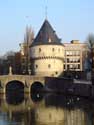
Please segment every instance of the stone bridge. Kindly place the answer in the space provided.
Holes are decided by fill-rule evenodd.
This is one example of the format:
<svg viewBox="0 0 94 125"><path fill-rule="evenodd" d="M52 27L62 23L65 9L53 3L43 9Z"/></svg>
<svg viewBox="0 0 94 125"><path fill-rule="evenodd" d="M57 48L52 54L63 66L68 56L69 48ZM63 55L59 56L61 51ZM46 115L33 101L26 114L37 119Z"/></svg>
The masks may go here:
<svg viewBox="0 0 94 125"><path fill-rule="evenodd" d="M34 83L38 83L44 86L45 84L45 77L36 76L26 75L3 75L1 76L0 77L0 93L6 93L6 86L10 83L12 83L16 81L17 82L22 84L24 88L24 92L26 93L30 93L31 89L31 87Z"/></svg>

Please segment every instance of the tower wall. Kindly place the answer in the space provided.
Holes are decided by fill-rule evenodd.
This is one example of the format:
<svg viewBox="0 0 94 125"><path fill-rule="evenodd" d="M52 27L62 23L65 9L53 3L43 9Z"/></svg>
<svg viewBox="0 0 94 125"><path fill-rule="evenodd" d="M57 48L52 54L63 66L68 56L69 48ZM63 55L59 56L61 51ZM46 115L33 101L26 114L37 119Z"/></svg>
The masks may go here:
<svg viewBox="0 0 94 125"><path fill-rule="evenodd" d="M34 75L50 76L58 76L63 72L64 68L63 69L64 57L64 49L63 45L37 45L39 46L35 46L31 47L31 56L33 64L33 70L32 68Z"/></svg>

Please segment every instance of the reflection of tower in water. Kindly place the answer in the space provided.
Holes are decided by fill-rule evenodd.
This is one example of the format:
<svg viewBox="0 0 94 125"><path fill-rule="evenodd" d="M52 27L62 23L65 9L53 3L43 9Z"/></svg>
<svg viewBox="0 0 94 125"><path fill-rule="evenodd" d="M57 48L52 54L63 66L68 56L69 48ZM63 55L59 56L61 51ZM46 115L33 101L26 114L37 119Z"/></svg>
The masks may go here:
<svg viewBox="0 0 94 125"><path fill-rule="evenodd" d="M79 109L69 110L65 108L64 109L51 107L48 108L44 107L46 108L41 108L36 110L35 116L37 125L39 125L40 122L40 124L51 125L57 124L59 125L63 124L64 125L88 125L88 122L87 115L83 110Z"/></svg>
<svg viewBox="0 0 94 125"><path fill-rule="evenodd" d="M50 99L49 100L49 96L48 96L45 101L46 101L44 106L40 107L37 108L35 113L35 117L36 121L35 119L37 125L42 125L40 124L47 125L56 125L54 124L63 125L89 125L91 118L90 120L90 115L92 114L88 113L91 111L89 109L89 112L84 109L87 108L83 105L84 106L80 107L80 103L82 104L83 102L79 102L80 100L80 98L76 97L78 98L76 98L78 102L77 106L73 105L70 106L70 104L72 100L72 98L68 97L70 98L66 97L69 98L65 100L64 98L64 102L62 102L63 98L61 98L58 100L59 98L58 97L56 98L55 99L52 95ZM89 107L89 103L87 106ZM60 101L61 100L61 103L60 105ZM48 97L49 101L47 99ZM56 104L55 102L56 100Z"/></svg>

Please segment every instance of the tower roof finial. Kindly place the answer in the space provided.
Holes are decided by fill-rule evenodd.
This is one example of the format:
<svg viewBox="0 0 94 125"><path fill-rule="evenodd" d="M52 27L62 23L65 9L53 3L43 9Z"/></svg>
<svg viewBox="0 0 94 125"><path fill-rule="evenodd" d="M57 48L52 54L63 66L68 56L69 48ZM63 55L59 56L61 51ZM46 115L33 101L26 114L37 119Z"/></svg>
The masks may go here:
<svg viewBox="0 0 94 125"><path fill-rule="evenodd" d="M47 21L48 11L47 0L45 0L45 18Z"/></svg>

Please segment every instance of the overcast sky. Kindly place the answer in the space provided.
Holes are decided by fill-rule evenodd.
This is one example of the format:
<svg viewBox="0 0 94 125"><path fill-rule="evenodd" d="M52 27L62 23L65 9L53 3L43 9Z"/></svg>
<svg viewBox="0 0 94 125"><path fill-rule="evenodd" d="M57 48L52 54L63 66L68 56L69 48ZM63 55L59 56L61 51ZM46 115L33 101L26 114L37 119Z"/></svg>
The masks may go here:
<svg viewBox="0 0 94 125"><path fill-rule="evenodd" d="M48 20L53 27L57 34L62 40L62 42L68 42L74 39L81 40L79 41L83 42L85 41L88 34L90 33L94 33L94 0L1 0L0 3L0 55L5 53L10 50L18 51L20 49L19 46L19 42L20 44L23 40L24 35L26 26L27 24L32 26L36 35L42 24L45 19L45 7L47 4L48 8L48 17L47 15Z"/></svg>

